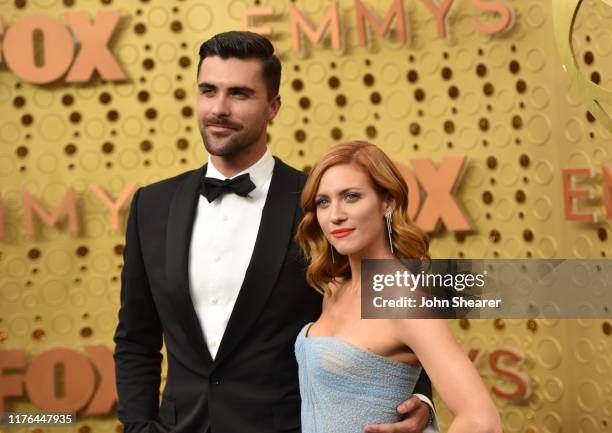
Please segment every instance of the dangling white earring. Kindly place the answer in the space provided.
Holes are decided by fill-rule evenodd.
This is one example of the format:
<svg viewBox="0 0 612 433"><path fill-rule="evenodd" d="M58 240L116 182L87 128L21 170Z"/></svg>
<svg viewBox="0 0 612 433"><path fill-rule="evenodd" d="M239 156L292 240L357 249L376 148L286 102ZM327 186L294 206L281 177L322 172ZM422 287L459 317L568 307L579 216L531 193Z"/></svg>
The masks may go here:
<svg viewBox="0 0 612 433"><path fill-rule="evenodd" d="M394 253L392 241L392 212L389 208L384 214L386 221L388 237L390 246L390 250L392 254Z"/></svg>
<svg viewBox="0 0 612 433"><path fill-rule="evenodd" d="M331 243L329 243L330 247L332 262L333 263L335 263L333 249L333 247Z"/></svg>

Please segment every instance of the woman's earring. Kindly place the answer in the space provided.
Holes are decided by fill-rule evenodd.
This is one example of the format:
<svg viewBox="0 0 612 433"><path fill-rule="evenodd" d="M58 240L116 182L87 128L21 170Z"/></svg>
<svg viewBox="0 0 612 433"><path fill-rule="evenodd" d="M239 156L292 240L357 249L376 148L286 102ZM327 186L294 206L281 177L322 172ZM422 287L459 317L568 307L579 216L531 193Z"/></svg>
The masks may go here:
<svg viewBox="0 0 612 433"><path fill-rule="evenodd" d="M329 243L330 247L332 262L333 263L335 263L333 249L333 247L331 243Z"/></svg>
<svg viewBox="0 0 612 433"><path fill-rule="evenodd" d="M384 215L386 220L388 237L390 246L390 250L392 254L394 253L392 241L392 212L389 208L385 213Z"/></svg>

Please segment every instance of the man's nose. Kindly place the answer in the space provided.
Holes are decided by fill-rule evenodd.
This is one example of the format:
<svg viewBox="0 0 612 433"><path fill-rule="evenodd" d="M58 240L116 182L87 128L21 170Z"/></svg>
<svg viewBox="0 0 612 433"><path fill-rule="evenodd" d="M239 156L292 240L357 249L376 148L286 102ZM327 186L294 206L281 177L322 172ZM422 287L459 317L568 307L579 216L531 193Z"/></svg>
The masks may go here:
<svg viewBox="0 0 612 433"><path fill-rule="evenodd" d="M225 95L219 95L215 99L214 104L212 108L212 114L219 117L223 116L227 117L231 114L230 105L228 99Z"/></svg>

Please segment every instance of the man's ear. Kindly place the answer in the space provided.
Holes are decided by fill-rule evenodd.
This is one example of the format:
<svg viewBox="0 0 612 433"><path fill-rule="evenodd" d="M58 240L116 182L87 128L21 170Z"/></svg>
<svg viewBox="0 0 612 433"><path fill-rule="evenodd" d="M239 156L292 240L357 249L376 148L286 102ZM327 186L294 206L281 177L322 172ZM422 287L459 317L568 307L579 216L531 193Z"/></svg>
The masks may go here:
<svg viewBox="0 0 612 433"><path fill-rule="evenodd" d="M269 122L273 120L276 117L281 106L281 99L280 95L275 95L269 103L270 112L269 113L268 120Z"/></svg>

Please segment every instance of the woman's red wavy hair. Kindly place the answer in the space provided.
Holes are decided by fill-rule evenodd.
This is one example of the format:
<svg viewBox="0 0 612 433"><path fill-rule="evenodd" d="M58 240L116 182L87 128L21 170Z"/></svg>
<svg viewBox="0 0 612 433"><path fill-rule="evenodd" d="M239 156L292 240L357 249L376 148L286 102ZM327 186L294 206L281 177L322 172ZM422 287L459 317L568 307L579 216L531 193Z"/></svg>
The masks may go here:
<svg viewBox="0 0 612 433"><path fill-rule="evenodd" d="M317 220L315 199L321 179L326 170L335 165L348 164L356 164L368 175L376 190L384 197L392 197L395 201L395 208L392 215L392 240L395 257L399 259L428 258L429 241L427 235L412 222L408 215L408 187L400 172L390 158L377 146L365 141L350 141L331 148L316 162L310 173L301 196L301 206L303 213L303 218L297 229L296 240L310 262L306 274L307 282L318 291L324 294L330 294L329 282L351 278L350 266L347 257L335 251L333 263L330 252L330 244L324 235Z"/></svg>

